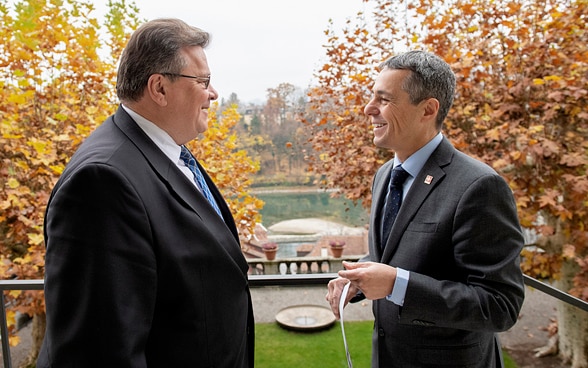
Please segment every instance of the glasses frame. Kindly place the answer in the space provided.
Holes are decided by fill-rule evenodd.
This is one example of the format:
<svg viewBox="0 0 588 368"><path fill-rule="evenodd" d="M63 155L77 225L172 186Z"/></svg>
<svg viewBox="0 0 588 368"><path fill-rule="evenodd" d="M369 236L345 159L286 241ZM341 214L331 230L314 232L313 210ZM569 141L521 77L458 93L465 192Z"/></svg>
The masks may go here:
<svg viewBox="0 0 588 368"><path fill-rule="evenodd" d="M175 73L171 73L166 72L162 73L158 73L160 74L168 76L181 77L187 78L194 79L204 84L205 89L208 89L209 85L210 85L211 75L205 76L207 77L197 76L192 76L183 74Z"/></svg>

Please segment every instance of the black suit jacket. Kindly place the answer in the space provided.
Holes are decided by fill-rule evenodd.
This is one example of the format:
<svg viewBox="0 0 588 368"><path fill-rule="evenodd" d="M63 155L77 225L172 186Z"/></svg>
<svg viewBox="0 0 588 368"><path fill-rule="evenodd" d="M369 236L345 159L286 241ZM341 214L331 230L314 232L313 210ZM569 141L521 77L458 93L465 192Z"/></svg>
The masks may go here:
<svg viewBox="0 0 588 368"><path fill-rule="evenodd" d="M47 317L47 329L37 367L253 367L254 323L247 275L248 265L241 251L237 231L230 211L218 190L205 173L206 180L224 216L224 222L194 186L145 134L121 107L89 136L72 158L53 191L48 204L45 221L46 259L45 290Z"/></svg>
<svg viewBox="0 0 588 368"><path fill-rule="evenodd" d="M374 301L375 328L373 338L373 367L434 367L441 366L486 368L502 366L500 347L495 333L510 328L516 322L524 297L524 286L519 256L523 243L523 239L512 192L504 180L490 167L459 152L444 138L415 179L405 198L382 253L381 248L381 210L385 200L388 181L393 162L389 162L382 166L374 178L369 238L370 260L411 271L403 308L385 299Z"/></svg>

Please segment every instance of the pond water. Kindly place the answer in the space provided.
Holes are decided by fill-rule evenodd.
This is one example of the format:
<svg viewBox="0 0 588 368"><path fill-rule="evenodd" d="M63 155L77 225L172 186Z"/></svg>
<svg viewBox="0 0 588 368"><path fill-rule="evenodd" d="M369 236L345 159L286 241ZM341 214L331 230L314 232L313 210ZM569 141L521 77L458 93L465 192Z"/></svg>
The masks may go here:
<svg viewBox="0 0 588 368"><path fill-rule="evenodd" d="M267 228L279 222L286 220L302 218L318 218L345 224L349 226L365 226L369 221L368 212L359 203L355 206L352 201L341 196L333 199L330 192L314 189L316 190L286 190L260 191L253 194L258 198L264 201L265 205L261 211L263 225Z"/></svg>
<svg viewBox="0 0 588 368"><path fill-rule="evenodd" d="M369 222L368 212L359 203L355 206L353 202L341 196L337 197L331 197L331 193L316 189L311 190L306 189L279 189L259 190L253 193L254 196L264 201L265 205L260 212L262 217L262 224L267 228L281 221L304 218L317 218L352 226L362 227ZM306 243L297 241L285 242L280 241L279 249L276 256L280 258L297 257L297 247Z"/></svg>

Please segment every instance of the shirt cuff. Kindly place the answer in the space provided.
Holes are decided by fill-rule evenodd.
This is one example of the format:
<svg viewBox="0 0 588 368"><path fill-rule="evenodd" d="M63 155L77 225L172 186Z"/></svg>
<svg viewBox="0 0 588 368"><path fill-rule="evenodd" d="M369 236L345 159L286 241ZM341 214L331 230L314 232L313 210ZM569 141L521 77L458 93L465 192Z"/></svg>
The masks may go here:
<svg viewBox="0 0 588 368"><path fill-rule="evenodd" d="M410 275L409 271L399 268L397 268L397 274L392 293L390 295L386 296L386 300L390 301L400 306L403 306L408 283Z"/></svg>

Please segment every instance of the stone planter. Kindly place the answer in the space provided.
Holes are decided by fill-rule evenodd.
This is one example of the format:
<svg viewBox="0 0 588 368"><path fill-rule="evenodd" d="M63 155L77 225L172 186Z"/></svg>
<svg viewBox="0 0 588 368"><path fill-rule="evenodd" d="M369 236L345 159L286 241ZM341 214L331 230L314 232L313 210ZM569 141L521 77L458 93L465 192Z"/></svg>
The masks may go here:
<svg viewBox="0 0 588 368"><path fill-rule="evenodd" d="M276 248L274 249L265 249L263 250L267 260L271 260L270 261L275 259L276 255L278 249Z"/></svg>
<svg viewBox="0 0 588 368"><path fill-rule="evenodd" d="M268 261L269 260L274 260L276 256L278 249L277 243L273 242L269 242L262 245L262 249Z"/></svg>
<svg viewBox="0 0 588 368"><path fill-rule="evenodd" d="M345 247L345 242L343 241L331 241L329 244L332 255L336 258L341 258L343 251Z"/></svg>
<svg viewBox="0 0 588 368"><path fill-rule="evenodd" d="M343 246L336 246L338 247L331 246L330 249L333 256L333 257L337 258L341 258L343 251L345 247Z"/></svg>

